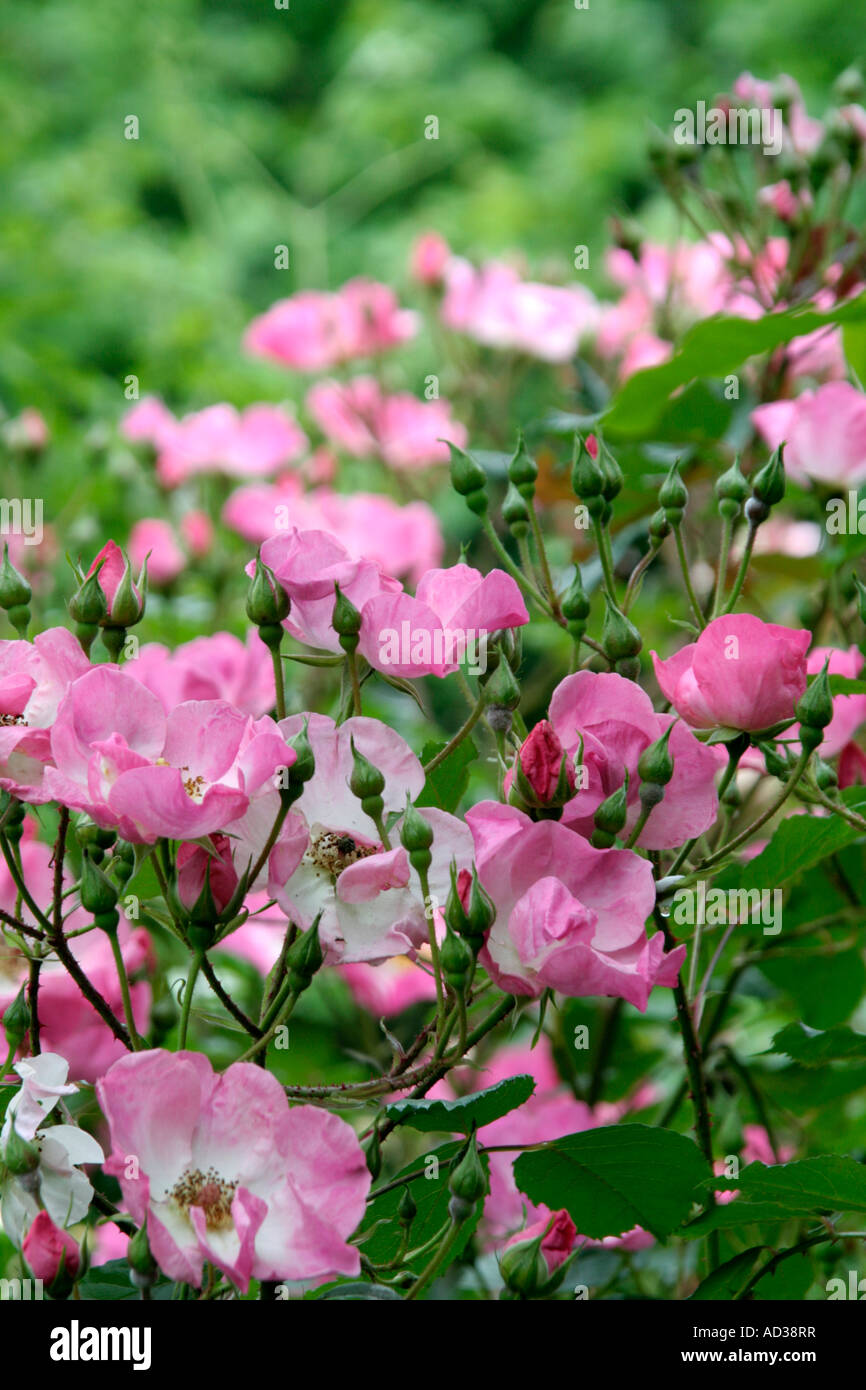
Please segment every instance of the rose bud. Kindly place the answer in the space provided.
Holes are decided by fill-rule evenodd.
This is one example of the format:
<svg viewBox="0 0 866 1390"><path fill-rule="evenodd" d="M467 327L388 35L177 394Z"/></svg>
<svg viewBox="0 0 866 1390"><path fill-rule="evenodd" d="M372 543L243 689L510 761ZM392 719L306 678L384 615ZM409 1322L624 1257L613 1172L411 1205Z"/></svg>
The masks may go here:
<svg viewBox="0 0 866 1390"><path fill-rule="evenodd" d="M68 1232L60 1230L52 1220L47 1211L38 1212L23 1242L22 1252L34 1276L49 1287L62 1272L74 1279L81 1265L81 1253L78 1244Z"/></svg>
<svg viewBox="0 0 866 1390"><path fill-rule="evenodd" d="M542 720L532 730L521 746L514 764L505 777L505 791L510 804L537 809L549 809L561 807L573 796L575 789L575 776L567 755L554 729L547 720Z"/></svg>

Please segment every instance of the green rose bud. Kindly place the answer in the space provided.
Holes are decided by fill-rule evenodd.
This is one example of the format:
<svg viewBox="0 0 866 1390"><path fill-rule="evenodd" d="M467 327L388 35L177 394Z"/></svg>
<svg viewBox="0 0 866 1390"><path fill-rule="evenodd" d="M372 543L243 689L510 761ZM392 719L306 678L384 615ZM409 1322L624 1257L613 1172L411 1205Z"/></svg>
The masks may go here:
<svg viewBox="0 0 866 1390"><path fill-rule="evenodd" d="M833 702L830 690L828 670L829 662L828 657L822 670L813 680L795 707L795 713L800 722L800 742L803 749L810 752L817 748L823 740L823 731L833 718Z"/></svg>
<svg viewBox="0 0 866 1390"><path fill-rule="evenodd" d="M529 506L513 483L510 483L502 506L502 516L509 528L516 538L520 539L526 536L531 525Z"/></svg>
<svg viewBox="0 0 866 1390"><path fill-rule="evenodd" d="M94 915L108 913L115 909L118 896L117 888L98 865L94 863L90 853L86 852L82 858L82 867L79 893L82 906L89 914Z"/></svg>
<svg viewBox="0 0 866 1390"><path fill-rule="evenodd" d="M7 1046L11 1051L17 1051L20 1045L27 1034L30 1027L30 1010L25 995L25 988L22 984L20 991L12 1002L6 1009L3 1015L3 1024Z"/></svg>
<svg viewBox="0 0 866 1390"><path fill-rule="evenodd" d="M478 1153L476 1137L473 1132L451 1169L449 1177L449 1188L454 1197L459 1198L462 1202L473 1205L485 1195L488 1189L487 1178Z"/></svg>
<svg viewBox="0 0 866 1390"><path fill-rule="evenodd" d="M381 794L385 786L385 777L365 756L358 752L352 736L350 743L353 759L353 767L349 782L350 790L361 802L361 807L365 814L376 822L384 813L384 802Z"/></svg>
<svg viewBox="0 0 866 1390"><path fill-rule="evenodd" d="M605 590L606 612L602 632L602 644L607 655L613 661L638 656L642 646L642 638L638 630L619 609Z"/></svg>
<svg viewBox="0 0 866 1390"><path fill-rule="evenodd" d="M525 448L523 432L518 433L518 443L516 452L509 465L508 474L510 482L524 500L530 503L534 495L538 470L537 465Z"/></svg>
<svg viewBox="0 0 866 1390"><path fill-rule="evenodd" d="M272 570L257 555L254 573L249 585L246 602L246 613L251 622L259 627L279 626L288 615L291 606L289 597Z"/></svg>
<svg viewBox="0 0 866 1390"><path fill-rule="evenodd" d="M340 645L347 654L354 653L357 649L362 620L360 613L353 603L341 592L339 584L335 583L335 603L332 615L332 625L339 638Z"/></svg>
<svg viewBox="0 0 866 1390"><path fill-rule="evenodd" d="M488 503L486 491L487 477L483 468L463 450L449 441L448 445L451 456L450 471L452 486L464 498L468 507L477 515L482 515L487 511Z"/></svg>
<svg viewBox="0 0 866 1390"><path fill-rule="evenodd" d="M669 740L674 726L673 722L661 736L645 748L638 761L638 774L642 783L663 787L669 783L673 775L674 769L673 759L669 750Z"/></svg>
<svg viewBox="0 0 866 1390"><path fill-rule="evenodd" d="M673 526L677 526L682 520L688 500L688 491L679 474L679 464L677 460L672 465L660 489L659 496L659 503L667 519Z"/></svg>
<svg viewBox="0 0 866 1390"><path fill-rule="evenodd" d="M714 487L719 513L724 519L734 520L751 494L751 489L748 481L742 473L739 466L739 458L737 458L728 470L719 477Z"/></svg>
<svg viewBox="0 0 866 1390"><path fill-rule="evenodd" d="M288 951L286 957L290 986L293 992L300 993L307 989L322 964L324 957L319 938L319 925L321 917L320 912L310 928L297 938Z"/></svg>
<svg viewBox="0 0 866 1390"><path fill-rule="evenodd" d="M616 837L624 828L628 812L627 797L629 781L629 773L626 769L624 784L602 802L595 812L594 821L594 830L589 842L596 848L608 848L613 844Z"/></svg>

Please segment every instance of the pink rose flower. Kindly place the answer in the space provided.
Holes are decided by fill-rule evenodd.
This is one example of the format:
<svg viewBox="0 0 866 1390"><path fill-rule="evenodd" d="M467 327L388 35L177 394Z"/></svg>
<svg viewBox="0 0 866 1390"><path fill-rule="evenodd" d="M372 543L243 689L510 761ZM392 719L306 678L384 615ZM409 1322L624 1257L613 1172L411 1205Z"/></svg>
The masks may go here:
<svg viewBox="0 0 866 1390"><path fill-rule="evenodd" d="M866 478L866 395L846 381L831 381L813 391L805 391L793 400L783 400L756 407L750 418L771 450L785 442L785 465L790 477L801 482L812 479L825 484L857 488Z"/></svg>
<svg viewBox="0 0 866 1390"><path fill-rule="evenodd" d="M377 1018L386 1018L398 1015L415 1003L428 1002L436 998L436 986L432 975L406 956L395 956L374 965L364 963L348 964L338 967L338 973L346 982L356 1003Z"/></svg>
<svg viewBox="0 0 866 1390"><path fill-rule="evenodd" d="M308 829L300 857L294 844L290 855L271 855L269 889L285 913L305 929L321 913L319 935L328 963L374 962L406 954L428 940L428 906L419 879L399 841L399 823L389 830L390 849L382 844L378 829L348 787L353 765L351 742L384 775L384 819L405 809L407 796L415 800L425 783L422 765L402 738L385 724L367 717L353 717L338 726L324 714L295 715L280 722L279 729L288 740L301 731L305 717L315 760L315 773L292 808ZM445 904L450 886L450 866L453 857L460 869L472 863L472 837L465 825L451 814L426 807L420 812L434 830L429 890L434 902ZM438 907L434 909L434 921L441 920Z"/></svg>
<svg viewBox="0 0 866 1390"><path fill-rule="evenodd" d="M147 571L150 582L157 587L167 586L183 572L187 563L186 557L179 545L173 528L169 522L158 518L147 518L135 523L130 533L129 548L130 560L134 567L140 570L147 560Z"/></svg>
<svg viewBox="0 0 866 1390"><path fill-rule="evenodd" d="M543 1217L512 1237L506 1244L505 1249L529 1244L541 1237L539 1252L547 1271L547 1277L550 1278L570 1256L577 1242L577 1233L573 1221L566 1210L560 1210L547 1217Z"/></svg>
<svg viewBox="0 0 866 1390"><path fill-rule="evenodd" d="M484 345L521 352L548 362L565 362L573 358L580 342L597 326L599 311L595 297L581 286L562 288L522 280L516 270L501 262L489 262L478 269L462 258L452 257L445 267L445 293L441 310L442 321L446 326L469 336Z"/></svg>
<svg viewBox="0 0 866 1390"><path fill-rule="evenodd" d="M296 757L270 719L252 720L223 701L188 701L165 715L161 702L134 679L112 666L100 666L74 682L63 702L52 730L51 745L54 766L45 772L46 787L52 797L73 809L86 810L99 825L116 827L125 840L149 843L160 837L194 839L225 828L248 811L251 797L273 788L277 769L291 766Z"/></svg>
<svg viewBox="0 0 866 1390"><path fill-rule="evenodd" d="M538 998L547 987L572 997L606 995L624 998L643 1011L654 983L673 987L685 954L685 946L665 955L661 933L647 939L644 923L654 907L655 891L650 863L627 849L596 850L561 823L548 820L534 823L519 809L483 801L465 815L474 837L478 877L496 906L496 916L479 959L502 990Z"/></svg>
<svg viewBox="0 0 866 1390"><path fill-rule="evenodd" d="M259 718L274 708L275 696L273 666L269 651L259 638L257 630L250 628L245 643L231 633L221 632L195 638L171 651L159 643L147 643L140 647L137 657L126 662L123 668L124 674L133 677L159 698L167 715L176 705L193 700L224 700L243 713Z"/></svg>
<svg viewBox="0 0 866 1390"><path fill-rule="evenodd" d="M179 528L183 539L190 553L197 558L201 558L207 555L212 549L214 536L214 529L213 524L207 514L198 510L193 510L185 513L181 519Z"/></svg>
<svg viewBox="0 0 866 1390"><path fill-rule="evenodd" d="M337 1275L356 1275L360 1268L359 1250L347 1242L362 1217L371 1180L361 1147L351 1127L337 1116L311 1106L289 1107L283 1088L272 1074L252 1064L236 1063L221 1074L214 1073L208 1059L200 1053L155 1050L128 1055L115 1064L97 1084L97 1094L110 1128L112 1150L104 1169L120 1181L124 1204L139 1225L147 1221L148 1238L156 1262L169 1277L200 1286L204 1261L213 1263L245 1293L251 1280L302 1280L317 1284ZM129 1154L137 1156L136 1177L130 1177Z"/></svg>
<svg viewBox="0 0 866 1390"><path fill-rule="evenodd" d="M353 559L370 561L393 575L417 583L426 571L440 564L445 544L436 512L424 502L416 501L401 505L385 495L361 492L339 493L325 486L306 491L297 476L288 475L272 485L260 484L242 487L229 497L222 512L223 521L255 546L288 529L324 532L338 541Z"/></svg>
<svg viewBox="0 0 866 1390"><path fill-rule="evenodd" d="M629 775L627 834L640 815L638 764L641 753L674 722L670 714L656 714L649 696L634 683L615 674L584 671L565 678L554 691L550 705L550 722L573 764L583 739L582 765L588 785L580 786L563 810L562 823L588 838L593 833L595 812L604 800L624 784L626 771ZM637 844L653 850L677 846L707 830L715 821L719 804L714 781L719 764L717 752L702 745L682 722L676 722L668 743L675 771L662 800L651 812Z"/></svg>
<svg viewBox="0 0 866 1390"><path fill-rule="evenodd" d="M268 404L254 404L239 413L233 406L222 403L189 414L178 421L156 398L145 398L128 413L121 425L122 432L131 440L151 443L157 455L157 476L166 487L174 487L200 473L219 472L238 478L264 477L301 456L309 446L306 436L292 416L279 407Z"/></svg>
<svg viewBox="0 0 866 1390"><path fill-rule="evenodd" d="M445 439L463 448L469 439L465 426L452 419L449 402L438 399L422 401L408 393L384 394L374 378L363 376L344 384L334 381L323 381L312 387L307 396L307 406L330 442L356 457L378 457L394 470L411 470L448 462L450 456Z"/></svg>
<svg viewBox="0 0 866 1390"><path fill-rule="evenodd" d="M118 593L125 580L131 586L132 606L137 605L140 617L144 610L142 579L141 574L137 583L132 582L129 562L120 548L113 540L108 540L96 556L87 571L85 578L89 578L95 574L106 603L106 618L110 620L113 616ZM124 626L131 625L127 622L119 625Z"/></svg>
<svg viewBox="0 0 866 1390"><path fill-rule="evenodd" d="M451 254L448 244L441 235L433 231L428 231L417 237L412 247L410 261L410 274L416 282L426 285L434 285L439 283Z"/></svg>
<svg viewBox="0 0 866 1390"><path fill-rule="evenodd" d="M504 789L507 798L515 783L518 760L522 774L529 786L533 799L532 805L547 806L553 803L564 767L566 798L573 793L575 780L573 763L566 753L554 728L546 719L536 724L519 749L515 763L507 772L504 783ZM519 798L521 794L518 786L515 790L515 796Z"/></svg>
<svg viewBox="0 0 866 1390"><path fill-rule="evenodd" d="M201 845L185 842L179 846L177 857L177 891L179 900L188 911L192 909L204 890L206 877L209 883L210 891L217 913L222 913L233 897L239 881L232 859L232 843L226 835L219 833L209 837L213 853Z"/></svg>
<svg viewBox="0 0 866 1390"><path fill-rule="evenodd" d="M373 356L414 336L417 330L417 316L410 311L401 309L393 292L385 285L359 278L349 282L334 294L315 291L304 291L276 303L248 326L243 344L250 354L278 361L296 370L314 372L328 369L353 359Z"/></svg>
<svg viewBox="0 0 866 1390"><path fill-rule="evenodd" d="M337 653L343 651L331 623L335 598L335 583L359 611L362 619L358 651L375 668L393 675L414 678L429 674L442 677L455 671L463 658L480 660L486 652L486 638L496 630L524 625L529 617L518 586L510 576L497 569L485 576L463 563L443 570L429 570L421 579L414 598L404 592L401 585L370 561L356 560L334 538L322 532L292 532L270 538L262 547L260 554L291 598L292 608L283 625L290 634L309 646Z"/></svg>
<svg viewBox="0 0 866 1390"><path fill-rule="evenodd" d="M805 692L807 681L806 653L811 639L810 632L767 623L750 614L722 615L709 623L696 642L686 646L665 662L652 652L655 673L663 693L686 722L696 728L728 727L755 732L792 717L795 704Z"/></svg>
<svg viewBox="0 0 866 1390"><path fill-rule="evenodd" d="M51 628L38 635L33 642L18 640L0 642L0 787L15 794L21 800L37 803L52 799L43 784L45 767L51 759L50 730L64 695L73 681L92 668L74 636L64 628Z"/></svg>
<svg viewBox="0 0 866 1390"><path fill-rule="evenodd" d="M81 1264L80 1250L77 1242L68 1232L61 1230L55 1225L47 1211L41 1210L35 1218L22 1244L22 1252L34 1276L48 1287L62 1270L73 1278L77 1275Z"/></svg>
<svg viewBox="0 0 866 1390"><path fill-rule="evenodd" d="M770 207L779 219L786 222L792 222L802 210L811 206L813 201L811 193L805 188L795 193L787 178L773 184L762 187L758 192L758 204Z"/></svg>

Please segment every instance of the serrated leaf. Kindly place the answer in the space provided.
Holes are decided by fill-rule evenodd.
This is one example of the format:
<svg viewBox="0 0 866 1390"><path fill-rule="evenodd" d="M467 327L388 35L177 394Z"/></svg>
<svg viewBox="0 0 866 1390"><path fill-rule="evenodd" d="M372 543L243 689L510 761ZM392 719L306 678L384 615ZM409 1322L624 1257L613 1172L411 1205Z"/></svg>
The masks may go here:
<svg viewBox="0 0 866 1390"><path fill-rule="evenodd" d="M807 814L789 817L780 824L763 850L743 867L739 877L739 887L748 888L778 887L796 875L813 866L857 838L860 832L840 817L815 817ZM841 795L845 804L863 814L866 809L866 794L862 787L851 787Z"/></svg>
<svg viewBox="0 0 866 1390"><path fill-rule="evenodd" d="M478 758L477 750L471 739L467 737L449 755L428 774L424 787L416 802L419 807L430 806L454 813L466 790L469 775L468 770L470 764ZM421 761L426 766L447 744L430 741L422 749Z"/></svg>
<svg viewBox="0 0 866 1390"><path fill-rule="evenodd" d="M733 1190L739 1193L735 1200L706 1212L682 1233L688 1237L701 1236L714 1229L739 1227L755 1222L782 1222L791 1218L834 1212L866 1212L866 1168L848 1156L826 1155L819 1157L770 1166L755 1162L747 1166L736 1179L716 1177L707 1181L718 1191Z"/></svg>
<svg viewBox="0 0 866 1390"><path fill-rule="evenodd" d="M491 1087L454 1100L422 1099L406 1099L390 1103L385 1107L389 1117L408 1127L425 1132L469 1133L474 1125L479 1129L517 1108L528 1100L534 1091L535 1083L531 1076L522 1074L500 1081Z"/></svg>
<svg viewBox="0 0 866 1390"><path fill-rule="evenodd" d="M676 1229L688 1216L696 1191L708 1176L708 1166L693 1141L674 1132L637 1124L625 1124L599 1128L559 1139L539 1150L523 1153L516 1161L514 1172L518 1187L533 1201L557 1209L567 1208L580 1233L592 1238L621 1234L639 1225L661 1239Z"/></svg>
<svg viewBox="0 0 866 1390"><path fill-rule="evenodd" d="M795 1023L787 1026L774 1035L770 1052L785 1055L807 1067L824 1067L828 1062L850 1060L866 1060L866 1035L859 1034L847 1027L835 1027L822 1031L811 1029L800 1023Z"/></svg>
<svg viewBox="0 0 866 1390"><path fill-rule="evenodd" d="M629 377L617 393L604 417L604 426L607 434L630 438L652 435L664 414L674 391L697 379L722 378L736 371L751 357L771 351L781 344L831 325L866 321L866 296L861 296L824 314L800 307L768 314L755 321L733 316L717 315L699 322L686 333L679 348L670 360L658 366L640 370Z"/></svg>

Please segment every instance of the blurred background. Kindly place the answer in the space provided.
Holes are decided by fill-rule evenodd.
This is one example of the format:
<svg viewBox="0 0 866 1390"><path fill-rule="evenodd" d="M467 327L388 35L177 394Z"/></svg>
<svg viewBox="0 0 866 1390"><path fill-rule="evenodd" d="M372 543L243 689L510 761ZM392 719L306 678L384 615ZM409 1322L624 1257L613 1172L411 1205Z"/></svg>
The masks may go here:
<svg viewBox="0 0 866 1390"><path fill-rule="evenodd" d="M568 275L575 243L590 249L589 285L603 290L602 256L612 212L637 212L649 234L673 232L644 158L649 121L669 125L676 108L723 91L744 68L766 78L790 71L820 110L835 73L859 57L850 8L827 0L592 0L585 11L559 0L292 0L285 10L266 0L147 0L121 7L112 0L30 0L3 6L2 146L0 157L0 403L9 414L35 405L57 435L121 413L126 374L179 409L278 398L287 391L285 372L241 355L240 334L253 314L300 287L333 287L359 273L404 287L408 246L421 229L437 227L458 253L478 256L518 250L537 277ZM274 246L290 247L290 269L274 269ZM423 138L429 115L439 121L439 139ZM138 139L124 138L130 115L138 118Z"/></svg>

